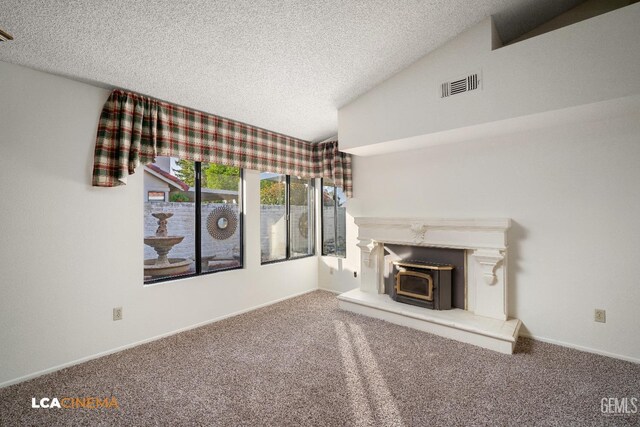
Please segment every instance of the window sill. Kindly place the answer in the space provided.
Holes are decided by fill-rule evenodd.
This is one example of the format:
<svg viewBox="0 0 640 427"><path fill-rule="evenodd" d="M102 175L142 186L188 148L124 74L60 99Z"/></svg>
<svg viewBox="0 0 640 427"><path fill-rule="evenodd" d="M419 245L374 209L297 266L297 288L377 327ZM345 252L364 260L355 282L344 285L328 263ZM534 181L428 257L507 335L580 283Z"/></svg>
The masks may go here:
<svg viewBox="0 0 640 427"><path fill-rule="evenodd" d="M169 277L155 280L147 282L143 282L143 287L149 287L160 284L167 284L170 282L174 282L181 281L194 278L201 277L223 272L245 269L243 265L239 265L241 266L219 269L219 270L203 272L199 274L192 274L177 276Z"/></svg>
<svg viewBox="0 0 640 427"><path fill-rule="evenodd" d="M340 259L346 259L346 255L342 256L343 255L326 254L322 254L321 256L326 257Z"/></svg>
<svg viewBox="0 0 640 427"><path fill-rule="evenodd" d="M302 256L293 257L289 258L276 260L266 261L261 262L261 265L267 265L276 264L289 261L293 261L312 257L316 256L315 253L314 254L310 254Z"/></svg>

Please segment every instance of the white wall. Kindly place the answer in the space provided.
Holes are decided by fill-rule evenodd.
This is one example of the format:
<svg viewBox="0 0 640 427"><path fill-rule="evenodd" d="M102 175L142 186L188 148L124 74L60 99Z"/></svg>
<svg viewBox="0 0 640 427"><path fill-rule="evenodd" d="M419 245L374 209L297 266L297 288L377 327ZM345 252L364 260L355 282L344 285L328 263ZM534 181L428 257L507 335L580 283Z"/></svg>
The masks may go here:
<svg viewBox="0 0 640 427"><path fill-rule="evenodd" d="M346 203L346 258L331 256L321 256L318 265L318 285L320 288L338 293L342 293L360 286L360 249L356 246L357 242L357 230L352 212L355 211L351 207L356 205L360 199L349 199Z"/></svg>
<svg viewBox="0 0 640 427"><path fill-rule="evenodd" d="M640 169L637 165L640 154L640 55L640 4L636 4L496 50L491 20L484 21L339 110L339 135L342 148L357 154L353 162L354 198L347 203L348 216L461 217L510 217L514 224L509 233L509 314L524 321L523 333L543 339L640 362L640 341L637 331L640 320L640 268L637 260L640 249ZM484 90L438 100L437 86L449 76L477 71L482 68ZM319 266L319 286L343 291L360 285L347 274L328 274L338 262L323 257ZM349 222L347 258L338 265L345 272L360 268L355 225ZM595 307L607 310L607 324L593 323Z"/></svg>
<svg viewBox="0 0 640 427"><path fill-rule="evenodd" d="M356 157L354 163L354 198L348 202L349 216L484 217L512 217L514 224L508 233L509 255L509 314L523 321L525 334L574 346L582 347L640 361L640 339L637 332L640 324L640 265L637 260L640 253L640 167L640 114L591 123L578 127L568 126L511 135L496 139L438 146L415 151L370 157ZM360 285L347 275L329 276L328 269L335 261L324 258L319 267L321 286L343 291ZM348 258L341 263L344 271L359 269L359 251L355 245L356 226L350 224ZM607 324L593 323L594 308L607 310Z"/></svg>
<svg viewBox="0 0 640 427"><path fill-rule="evenodd" d="M252 171L246 172L245 269L143 287L143 174L141 169L129 179L129 185L116 188L94 188L90 186L93 150L99 115L108 91L59 77L0 62L0 181L6 190L0 211L1 236L0 243L0 385L61 365L313 289L317 288L317 257L260 266L259 173ZM112 322L112 307L123 306L124 320Z"/></svg>
<svg viewBox="0 0 640 427"><path fill-rule="evenodd" d="M590 104L640 94L640 46L640 2L518 43L493 50L497 41L491 20L487 19L395 75L339 110L339 133L341 149L356 154L369 154L375 144L387 144L376 148L376 153L398 151L421 140L425 146L443 138L443 134L456 130ZM475 72L482 73L482 90L440 99L438 91L440 84ZM548 120L557 120L557 116L549 115Z"/></svg>

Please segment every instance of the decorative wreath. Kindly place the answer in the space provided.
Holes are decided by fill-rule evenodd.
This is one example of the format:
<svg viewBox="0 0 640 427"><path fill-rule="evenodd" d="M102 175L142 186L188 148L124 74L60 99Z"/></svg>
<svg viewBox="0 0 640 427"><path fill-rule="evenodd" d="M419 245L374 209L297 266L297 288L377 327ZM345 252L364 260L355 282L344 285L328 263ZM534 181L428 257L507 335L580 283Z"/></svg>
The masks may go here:
<svg viewBox="0 0 640 427"><path fill-rule="evenodd" d="M308 236L308 216L306 212L305 212L300 215L298 223L298 227L299 231L302 236L302 237L307 238Z"/></svg>
<svg viewBox="0 0 640 427"><path fill-rule="evenodd" d="M238 223L238 218L232 207L227 205L216 207L208 216L207 221L207 231L215 240L224 240L230 238L236 230Z"/></svg>

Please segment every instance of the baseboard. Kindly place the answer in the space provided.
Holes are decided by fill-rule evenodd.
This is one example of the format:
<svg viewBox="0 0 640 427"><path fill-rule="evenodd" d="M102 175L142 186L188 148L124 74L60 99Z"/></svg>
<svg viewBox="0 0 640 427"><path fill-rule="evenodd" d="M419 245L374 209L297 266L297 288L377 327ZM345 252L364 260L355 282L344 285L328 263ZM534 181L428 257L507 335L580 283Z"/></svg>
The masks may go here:
<svg viewBox="0 0 640 427"><path fill-rule="evenodd" d="M342 293L343 292L332 289L324 287L318 287L318 291L319 290L330 292L338 295Z"/></svg>
<svg viewBox="0 0 640 427"><path fill-rule="evenodd" d="M204 326L262 308L318 290L316 287L305 291L294 294L245 309L221 316L202 322L139 341L98 353L78 359L33 373L0 383L0 388L2 388L23 382L79 364L135 347L164 338L183 332Z"/></svg>
<svg viewBox="0 0 640 427"><path fill-rule="evenodd" d="M585 352L599 355L635 363L640 364L640 359L609 352L588 347L573 344L562 341L532 335L527 333L521 332L520 336L547 343L569 348Z"/></svg>
<svg viewBox="0 0 640 427"><path fill-rule="evenodd" d="M54 372L95 359L122 351L180 333L243 314L312 292L318 290L328 291L335 294L339 294L343 292L323 287L318 287L284 297L218 317L193 325L182 328L146 339L108 350L78 359L33 373L0 383L0 388L2 388L26 381ZM557 340L537 336L522 332L519 335L539 341L582 351L640 364L640 359L608 352L588 347L581 346Z"/></svg>

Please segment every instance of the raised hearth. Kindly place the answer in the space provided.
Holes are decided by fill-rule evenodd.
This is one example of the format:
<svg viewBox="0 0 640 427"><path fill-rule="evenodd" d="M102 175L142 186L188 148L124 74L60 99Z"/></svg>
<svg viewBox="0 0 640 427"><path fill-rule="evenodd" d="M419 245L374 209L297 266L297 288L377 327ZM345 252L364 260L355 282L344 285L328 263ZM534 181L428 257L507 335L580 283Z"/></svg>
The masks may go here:
<svg viewBox="0 0 640 427"><path fill-rule="evenodd" d="M483 347L509 354L513 352L521 322L516 319L508 319L506 262L507 256L506 233L510 225L510 219L442 219L420 218L381 218L362 217L354 219L358 229L358 245L361 250L361 287L338 296L341 308ZM410 305L395 301L385 292L384 277L385 265L384 244L396 244L440 248L464 249L466 276L466 307L440 311Z"/></svg>

